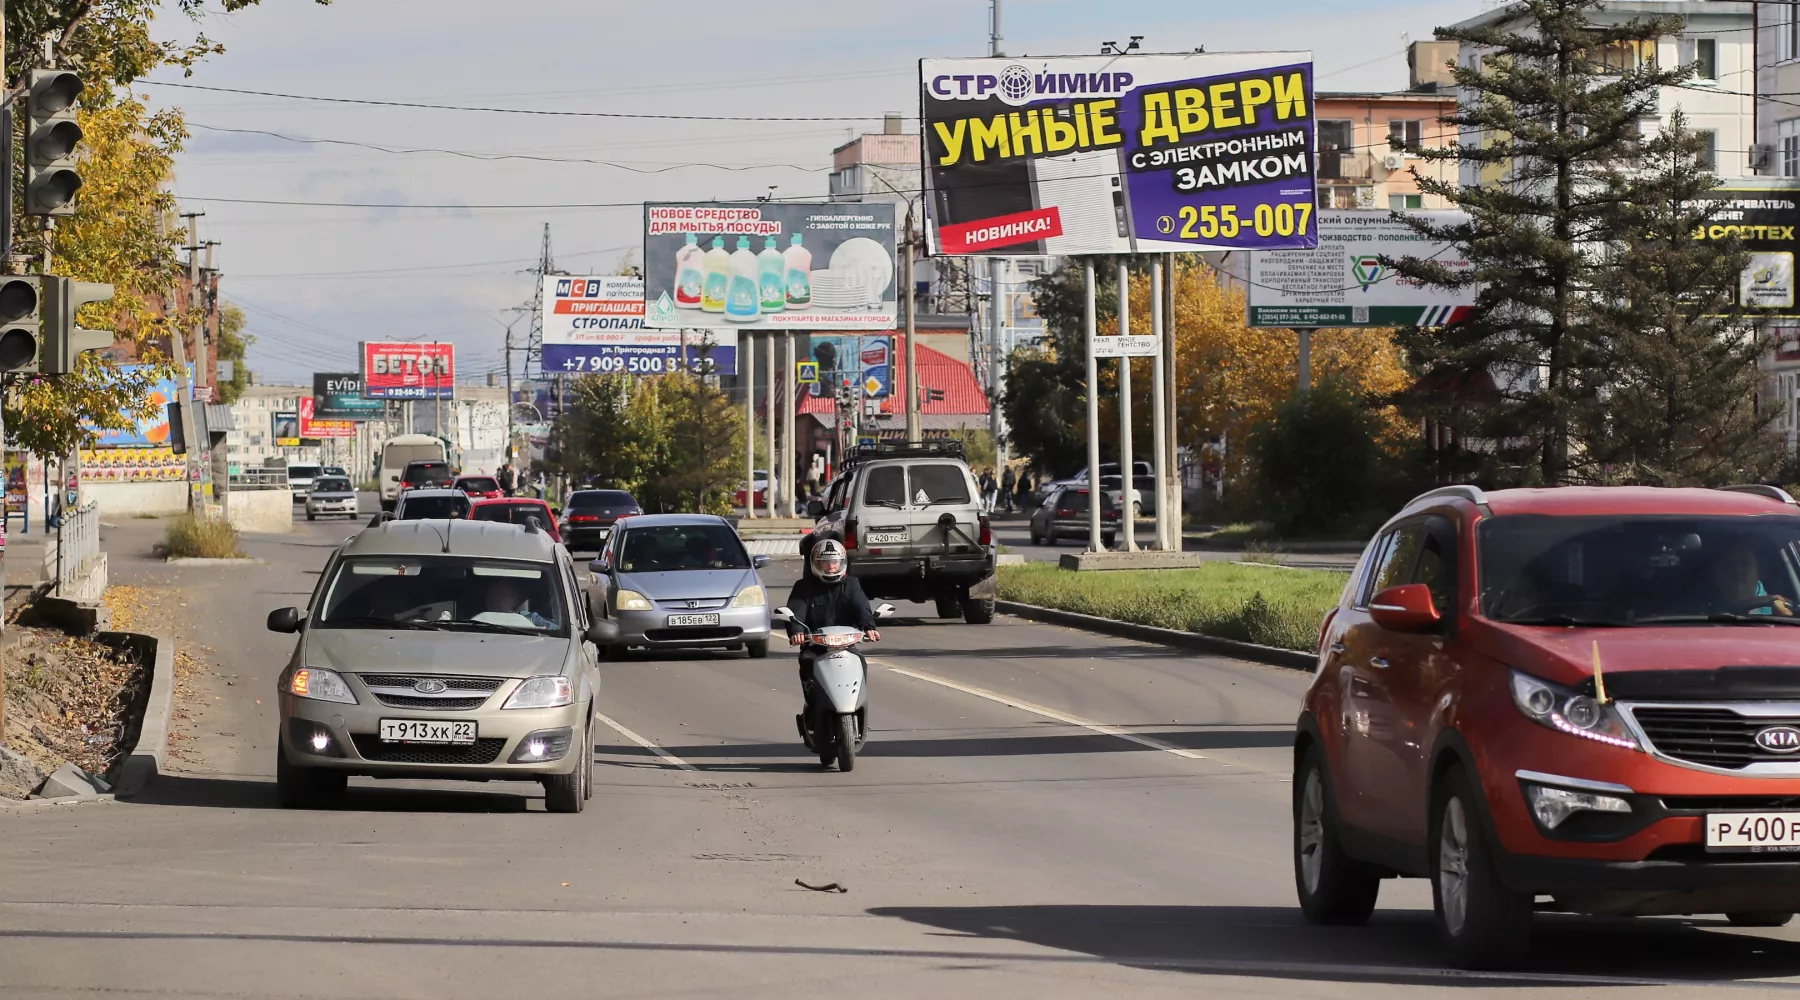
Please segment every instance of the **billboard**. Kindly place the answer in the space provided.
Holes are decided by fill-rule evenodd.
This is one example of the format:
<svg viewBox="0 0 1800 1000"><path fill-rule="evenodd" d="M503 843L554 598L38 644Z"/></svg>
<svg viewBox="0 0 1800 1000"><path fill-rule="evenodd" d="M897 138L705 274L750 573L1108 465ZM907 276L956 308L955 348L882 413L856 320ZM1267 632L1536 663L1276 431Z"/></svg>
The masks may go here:
<svg viewBox="0 0 1800 1000"><path fill-rule="evenodd" d="M685 347L689 366L705 368L710 374L736 374L736 332L728 330L687 331L646 329L644 325L644 279L630 276L553 276L545 276L542 291L542 371L547 374L583 374L592 373L661 374L675 369Z"/></svg>
<svg viewBox="0 0 1800 1000"><path fill-rule="evenodd" d="M455 387L454 344L444 343L362 342L362 373L365 397L378 400L453 399Z"/></svg>
<svg viewBox="0 0 1800 1000"><path fill-rule="evenodd" d="M1249 254L1248 325L1281 328L1442 326L1463 320L1471 313L1482 286L1445 290L1402 277L1380 263L1379 257L1428 259L1456 270L1471 266L1457 246L1425 239L1386 210L1320 210L1318 216L1318 247L1312 250L1268 251ZM1411 212L1442 225L1462 221L1463 215L1451 212Z"/></svg>
<svg viewBox="0 0 1800 1000"><path fill-rule="evenodd" d="M313 395L316 418L323 420L358 420L381 419L387 406L383 400L365 398L362 377L359 373L315 373L313 380Z"/></svg>
<svg viewBox="0 0 1800 1000"><path fill-rule="evenodd" d="M307 396L299 398L298 423L299 437L303 439L348 438L356 437L356 421L346 420L316 420L316 401L314 397Z"/></svg>
<svg viewBox="0 0 1800 1000"><path fill-rule="evenodd" d="M1721 202L1709 223L1695 231L1694 238L1705 242L1737 238L1750 256L1739 282L1738 300L1749 317L1800 318L1795 291L1795 242L1800 229L1800 185L1791 179L1764 179L1753 181L1734 180L1715 190L1712 197Z"/></svg>
<svg viewBox="0 0 1800 1000"><path fill-rule="evenodd" d="M274 411L272 415L272 434L277 447L297 447L301 443L298 411Z"/></svg>
<svg viewBox="0 0 1800 1000"><path fill-rule="evenodd" d="M765 330L892 330L897 316L895 206L889 203L646 203L645 208L645 326L654 329L699 328Z"/></svg>
<svg viewBox="0 0 1800 1000"><path fill-rule="evenodd" d="M920 62L927 231L931 254L1022 255L1309 248L1316 245L1312 58L1309 52L927 59Z"/></svg>
<svg viewBox="0 0 1800 1000"><path fill-rule="evenodd" d="M869 336L849 335L815 335L810 338L811 361L815 366L816 381L804 384L813 396L831 397L842 387L858 387L865 398L887 398L891 394L895 358L893 337L884 335Z"/></svg>
<svg viewBox="0 0 1800 1000"><path fill-rule="evenodd" d="M93 447L105 448L120 447L129 448L168 447L171 442L168 405L178 399L177 378L172 374L153 384L149 390L150 401L154 408L147 417L130 417L131 427L115 430L98 430ZM151 366L146 365L120 365L120 373L133 374Z"/></svg>

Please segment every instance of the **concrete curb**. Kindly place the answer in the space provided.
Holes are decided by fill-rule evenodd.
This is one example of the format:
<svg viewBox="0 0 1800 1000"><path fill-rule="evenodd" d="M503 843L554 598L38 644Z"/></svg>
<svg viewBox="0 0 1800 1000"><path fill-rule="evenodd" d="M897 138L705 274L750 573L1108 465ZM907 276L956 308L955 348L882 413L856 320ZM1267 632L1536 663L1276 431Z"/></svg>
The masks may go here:
<svg viewBox="0 0 1800 1000"><path fill-rule="evenodd" d="M264 560L249 557L239 558L174 557L166 557L165 562L172 565L264 565Z"/></svg>
<svg viewBox="0 0 1800 1000"><path fill-rule="evenodd" d="M1001 600L996 602L996 611L1029 620L1113 636L1310 672L1317 667L1317 657L1312 654L1223 638L1125 622Z"/></svg>
<svg viewBox="0 0 1800 1000"><path fill-rule="evenodd" d="M114 787L114 796L127 799L142 791L159 773L165 758L172 719L175 682L174 672L174 643L168 638L153 634L125 632L101 632L97 640L119 649L132 651L152 667L151 685L137 742L119 767Z"/></svg>

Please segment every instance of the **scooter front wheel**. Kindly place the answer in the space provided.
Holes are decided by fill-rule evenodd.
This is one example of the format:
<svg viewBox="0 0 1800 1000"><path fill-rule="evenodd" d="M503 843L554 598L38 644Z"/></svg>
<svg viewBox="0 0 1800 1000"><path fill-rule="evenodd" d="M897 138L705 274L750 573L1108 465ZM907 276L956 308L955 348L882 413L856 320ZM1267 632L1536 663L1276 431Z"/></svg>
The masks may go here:
<svg viewBox="0 0 1800 1000"><path fill-rule="evenodd" d="M855 762L857 730L856 732L857 721L854 714L843 714L838 717L837 751L836 755L839 771L848 772L853 770Z"/></svg>

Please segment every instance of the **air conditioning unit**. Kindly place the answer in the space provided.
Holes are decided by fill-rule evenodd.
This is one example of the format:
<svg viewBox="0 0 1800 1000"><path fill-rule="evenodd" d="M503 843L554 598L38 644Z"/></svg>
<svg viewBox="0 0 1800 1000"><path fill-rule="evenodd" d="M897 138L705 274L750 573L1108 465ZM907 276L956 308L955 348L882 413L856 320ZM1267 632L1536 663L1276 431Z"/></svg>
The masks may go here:
<svg viewBox="0 0 1800 1000"><path fill-rule="evenodd" d="M1390 171L1396 171L1402 169L1405 164L1405 158L1403 154L1398 152L1390 152L1385 155L1382 162L1384 167Z"/></svg>
<svg viewBox="0 0 1800 1000"><path fill-rule="evenodd" d="M1772 170L1774 158L1774 146L1770 143L1752 143L1749 152L1749 165L1752 172L1763 173Z"/></svg>

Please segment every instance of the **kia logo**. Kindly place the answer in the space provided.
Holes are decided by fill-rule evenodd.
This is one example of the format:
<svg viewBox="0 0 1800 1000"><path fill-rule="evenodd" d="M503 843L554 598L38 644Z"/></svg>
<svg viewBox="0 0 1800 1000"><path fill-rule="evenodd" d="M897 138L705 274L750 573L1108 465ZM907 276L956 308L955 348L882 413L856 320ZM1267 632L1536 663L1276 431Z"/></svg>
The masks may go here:
<svg viewBox="0 0 1800 1000"><path fill-rule="evenodd" d="M412 687L417 693L430 695L441 694L448 690L445 682L435 679L423 679L415 682ZM1795 732L1795 738L1800 741L1800 732ZM1795 749L1800 749L1800 743L1796 743Z"/></svg>
<svg viewBox="0 0 1800 1000"><path fill-rule="evenodd" d="M1800 752L1800 728L1783 725L1763 729L1756 734L1755 741L1761 748L1772 753L1785 754Z"/></svg>

